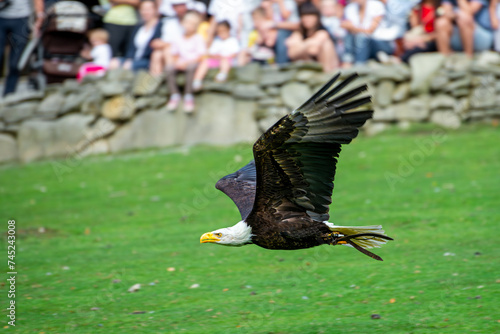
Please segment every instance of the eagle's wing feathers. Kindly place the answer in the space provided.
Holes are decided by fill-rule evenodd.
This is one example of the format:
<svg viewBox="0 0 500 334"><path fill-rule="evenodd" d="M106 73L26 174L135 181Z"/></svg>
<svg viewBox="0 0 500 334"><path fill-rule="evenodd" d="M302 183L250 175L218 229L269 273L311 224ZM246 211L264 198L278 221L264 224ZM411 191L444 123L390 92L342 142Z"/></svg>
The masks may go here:
<svg viewBox="0 0 500 334"><path fill-rule="evenodd" d="M256 176L255 161L251 160L248 164L237 171L222 178L216 183L216 188L220 190L232 199L238 208L242 218L244 220L252 210L254 203L256 188Z"/></svg>
<svg viewBox="0 0 500 334"><path fill-rule="evenodd" d="M346 86L356 79L357 75L352 75L336 85L340 75L337 75L300 107L280 120L258 139L253 148L257 175L257 188L253 210L247 220L250 225L257 224L259 212L272 212L277 221L306 214L316 221L328 221L337 159L341 149L341 144L347 144L358 135L358 130L373 114L372 110L352 111L370 102L370 97L359 95L367 90L366 84L342 93Z"/></svg>

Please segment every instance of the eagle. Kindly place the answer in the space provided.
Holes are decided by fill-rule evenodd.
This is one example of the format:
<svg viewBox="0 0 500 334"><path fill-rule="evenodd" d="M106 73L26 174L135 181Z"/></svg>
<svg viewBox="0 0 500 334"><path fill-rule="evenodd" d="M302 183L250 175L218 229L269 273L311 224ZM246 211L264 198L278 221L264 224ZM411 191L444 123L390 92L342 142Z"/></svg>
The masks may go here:
<svg viewBox="0 0 500 334"><path fill-rule="evenodd" d="M385 235L382 226L338 226L328 221L337 160L343 144L348 144L357 136L359 129L374 113L367 107L372 99L366 94L367 84L355 85L356 73L347 76L344 80L340 80L341 74L337 73L334 77L298 108L275 123L256 141L253 147L254 160L237 171L222 178L217 182L216 187L232 199L240 212L241 220L233 226L216 230L203 234L200 239L200 243L212 243L228 246L240 246L252 244L271 250L297 250L323 245L343 245L350 246L374 259L382 261L381 257L367 250L369 248L378 247L393 239Z"/></svg>

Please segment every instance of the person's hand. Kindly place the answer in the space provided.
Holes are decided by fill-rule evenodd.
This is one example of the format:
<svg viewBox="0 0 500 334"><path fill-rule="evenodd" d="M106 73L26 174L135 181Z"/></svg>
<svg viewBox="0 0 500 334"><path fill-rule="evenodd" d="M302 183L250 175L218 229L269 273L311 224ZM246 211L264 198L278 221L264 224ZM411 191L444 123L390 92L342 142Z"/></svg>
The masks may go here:
<svg viewBox="0 0 500 334"><path fill-rule="evenodd" d="M270 30L275 28L275 23L273 21L269 20L263 22L259 25L260 29L265 30Z"/></svg>
<svg viewBox="0 0 500 334"><path fill-rule="evenodd" d="M45 13L43 12L41 12L36 14L36 19L33 26L33 35L36 37L40 37L40 32L43 22L45 18Z"/></svg>
<svg viewBox="0 0 500 334"><path fill-rule="evenodd" d="M404 43L405 49L425 48L426 46L426 41L427 41L424 35L419 35L421 36L406 36L404 39Z"/></svg>
<svg viewBox="0 0 500 334"><path fill-rule="evenodd" d="M152 40L150 44L151 48L155 49L159 49L165 47L165 43L160 39L158 38L153 40Z"/></svg>
<svg viewBox="0 0 500 334"><path fill-rule="evenodd" d="M493 30L497 30L500 26L500 22L498 17L496 16L498 15L492 15L491 20L491 25L493 29Z"/></svg>

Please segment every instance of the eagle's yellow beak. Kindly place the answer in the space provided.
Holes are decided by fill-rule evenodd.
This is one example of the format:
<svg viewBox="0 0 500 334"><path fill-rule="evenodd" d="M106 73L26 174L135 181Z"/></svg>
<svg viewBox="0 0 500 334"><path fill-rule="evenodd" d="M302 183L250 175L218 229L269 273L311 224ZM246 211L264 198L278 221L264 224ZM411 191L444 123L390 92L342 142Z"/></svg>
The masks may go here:
<svg viewBox="0 0 500 334"><path fill-rule="evenodd" d="M200 239L200 243L214 243L220 241L220 239L214 236L212 232L208 232L208 233L203 234Z"/></svg>

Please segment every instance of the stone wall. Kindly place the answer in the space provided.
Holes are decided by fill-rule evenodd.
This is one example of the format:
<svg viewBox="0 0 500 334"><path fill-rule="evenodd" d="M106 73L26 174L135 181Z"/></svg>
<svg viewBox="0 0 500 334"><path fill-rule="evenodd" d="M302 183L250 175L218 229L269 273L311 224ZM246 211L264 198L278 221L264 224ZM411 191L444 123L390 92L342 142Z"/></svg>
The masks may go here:
<svg viewBox="0 0 500 334"><path fill-rule="evenodd" d="M256 64L235 69L227 83L219 84L207 77L203 91L196 95L197 112L193 115L186 115L182 111L168 112L165 108L168 92L164 81L152 77L145 72L133 73L121 70L108 72L104 78L87 77L81 85L73 80L51 86L44 92L19 92L0 101L0 162L15 161L27 162L52 157L65 158L90 154L111 153L144 148L205 143L219 145L253 141L278 119L299 105L330 78L331 74L322 73L317 63L290 64L283 69L263 68ZM382 65L374 62L342 72L342 78L355 71L361 75L360 81L368 83L375 110L374 119L364 127L369 134L375 134L396 123L405 128L413 122L431 122L445 127L458 128L463 122L500 118L500 54L489 52L478 55L473 62L459 54L446 58L439 54L424 54L413 57L409 65ZM178 76L179 85L185 78Z"/></svg>

